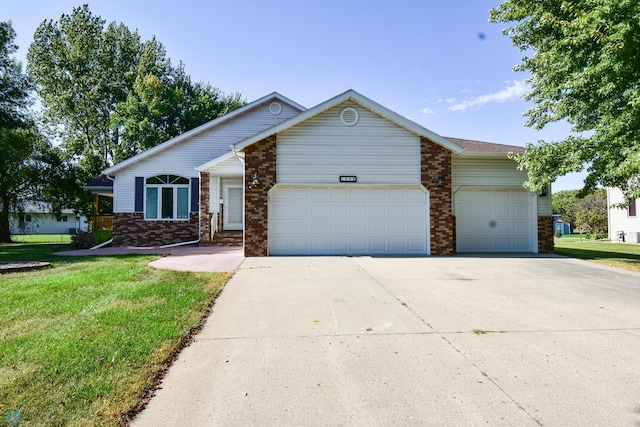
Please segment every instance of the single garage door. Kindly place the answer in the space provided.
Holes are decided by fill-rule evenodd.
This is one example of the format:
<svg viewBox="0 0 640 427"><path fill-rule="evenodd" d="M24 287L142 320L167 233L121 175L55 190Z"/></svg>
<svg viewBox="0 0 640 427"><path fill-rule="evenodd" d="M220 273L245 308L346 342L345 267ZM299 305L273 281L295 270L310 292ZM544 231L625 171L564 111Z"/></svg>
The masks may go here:
<svg viewBox="0 0 640 427"><path fill-rule="evenodd" d="M537 245L535 237L536 224L535 203L535 194L524 190L494 189L480 190L459 190L455 196L455 204L457 252L534 252Z"/></svg>
<svg viewBox="0 0 640 427"><path fill-rule="evenodd" d="M390 188L353 186L320 187L278 186L271 192L269 203L269 254L274 255L338 255L361 254L427 254L428 207L427 194L419 187L394 187Z"/></svg>

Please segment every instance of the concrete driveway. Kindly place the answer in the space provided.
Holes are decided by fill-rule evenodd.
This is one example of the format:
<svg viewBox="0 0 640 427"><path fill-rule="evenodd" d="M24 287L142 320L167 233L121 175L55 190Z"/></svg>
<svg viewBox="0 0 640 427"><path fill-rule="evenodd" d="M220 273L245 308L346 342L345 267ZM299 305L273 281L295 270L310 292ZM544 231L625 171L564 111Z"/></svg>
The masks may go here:
<svg viewBox="0 0 640 427"><path fill-rule="evenodd" d="M206 325L193 344L183 351L150 404L139 415L134 426L185 425L492 425L519 426L556 425L640 425L640 274L559 257L432 257L416 258L274 257L247 259L222 292Z"/></svg>

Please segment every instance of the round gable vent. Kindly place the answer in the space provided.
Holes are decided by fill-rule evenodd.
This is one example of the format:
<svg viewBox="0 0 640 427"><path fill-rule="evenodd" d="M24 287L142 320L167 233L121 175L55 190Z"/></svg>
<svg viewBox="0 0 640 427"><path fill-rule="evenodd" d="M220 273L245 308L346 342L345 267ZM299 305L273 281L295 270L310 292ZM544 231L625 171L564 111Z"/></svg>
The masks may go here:
<svg viewBox="0 0 640 427"><path fill-rule="evenodd" d="M347 107L342 110L340 114L340 118L342 122L345 126L351 126L355 125L358 121L359 117L358 113L355 109L351 107Z"/></svg>
<svg viewBox="0 0 640 427"><path fill-rule="evenodd" d="M282 108L281 104L277 102L274 102L269 105L269 110L271 114L276 115L280 114L282 110Z"/></svg>

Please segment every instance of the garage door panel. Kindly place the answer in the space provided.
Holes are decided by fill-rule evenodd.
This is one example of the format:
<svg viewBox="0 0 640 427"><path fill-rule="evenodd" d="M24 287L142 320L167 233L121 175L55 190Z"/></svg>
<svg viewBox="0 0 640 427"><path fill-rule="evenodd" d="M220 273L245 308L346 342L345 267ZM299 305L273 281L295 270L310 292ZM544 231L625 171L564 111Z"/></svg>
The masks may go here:
<svg viewBox="0 0 640 427"><path fill-rule="evenodd" d="M493 208L495 208L495 218L500 219L508 219L512 218L512 211L510 206L508 205L497 205Z"/></svg>
<svg viewBox="0 0 640 427"><path fill-rule="evenodd" d="M388 223L388 227L387 231L389 235L396 235L400 234L401 235L405 233L405 223L402 221L391 221Z"/></svg>
<svg viewBox="0 0 640 427"><path fill-rule="evenodd" d="M314 204L310 206L310 216L318 218L325 217L327 217L329 212L327 206L325 205L320 205ZM287 208L283 207L279 209L284 209L284 210L286 216L286 209Z"/></svg>
<svg viewBox="0 0 640 427"><path fill-rule="evenodd" d="M380 217L382 218L386 216L386 206L387 205L374 203L369 206L369 216L372 217Z"/></svg>
<svg viewBox="0 0 640 427"><path fill-rule="evenodd" d="M289 187L277 187L272 191L269 204L269 253L274 255L301 254L428 254L427 236L428 223L427 194L420 188L348 187L296 187L295 198ZM300 216L306 210L308 215Z"/></svg>
<svg viewBox="0 0 640 427"><path fill-rule="evenodd" d="M405 216L405 206L403 205L389 204L388 207L388 216L392 218L404 218Z"/></svg>
<svg viewBox="0 0 640 427"><path fill-rule="evenodd" d="M350 207L350 217L362 217L366 215L367 206L364 204L352 204Z"/></svg>
<svg viewBox="0 0 640 427"><path fill-rule="evenodd" d="M343 188L330 188L329 193L330 199L335 200L346 200L347 198L347 189Z"/></svg>
<svg viewBox="0 0 640 427"><path fill-rule="evenodd" d="M457 252L534 252L535 213L533 193L521 190L496 190L476 189L474 190L460 190L455 197L456 233Z"/></svg>
<svg viewBox="0 0 640 427"><path fill-rule="evenodd" d="M291 224L291 233L295 235L305 235L309 233L309 228L307 223L301 223L297 222Z"/></svg>
<svg viewBox="0 0 640 427"><path fill-rule="evenodd" d="M367 234L367 226L365 223L361 222L351 222L350 225L349 234L353 236L363 236Z"/></svg>
<svg viewBox="0 0 640 427"><path fill-rule="evenodd" d="M331 229L331 234L343 235L347 235L348 225L346 222L339 222L335 221L331 223L330 231Z"/></svg>

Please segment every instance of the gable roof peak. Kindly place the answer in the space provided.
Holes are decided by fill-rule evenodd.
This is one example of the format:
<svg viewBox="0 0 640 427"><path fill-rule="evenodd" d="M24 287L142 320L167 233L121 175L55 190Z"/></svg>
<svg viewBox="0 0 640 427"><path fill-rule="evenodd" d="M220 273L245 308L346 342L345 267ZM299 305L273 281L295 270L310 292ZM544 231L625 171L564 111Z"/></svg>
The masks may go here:
<svg viewBox="0 0 640 427"><path fill-rule="evenodd" d="M265 138L293 127L334 107L346 101L350 100L407 130L417 135L425 137L448 149L454 153L458 154L463 152L464 148L428 129L366 97L353 89L348 90L300 113L280 123L258 133L235 144L233 149L240 151L249 146Z"/></svg>

